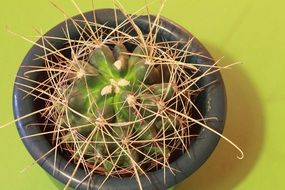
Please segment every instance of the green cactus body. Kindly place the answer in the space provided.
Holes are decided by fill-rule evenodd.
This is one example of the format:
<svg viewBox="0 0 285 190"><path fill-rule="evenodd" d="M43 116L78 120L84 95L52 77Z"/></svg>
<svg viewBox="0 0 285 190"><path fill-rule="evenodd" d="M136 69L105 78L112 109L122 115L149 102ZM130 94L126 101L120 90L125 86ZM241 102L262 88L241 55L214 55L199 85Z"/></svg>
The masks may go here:
<svg viewBox="0 0 285 190"><path fill-rule="evenodd" d="M126 48L123 44L118 44L112 50L107 46L102 46L93 50L88 60L80 62L82 69L68 91L68 107L63 119L63 127L71 129L82 138L75 139L71 137L70 132L66 134L66 142L75 146L81 147L75 156L78 161L81 152L88 162L95 165L100 164L107 173L116 169L133 167L132 160L139 163L143 154L150 156L168 156L169 151L168 147L164 147L157 143L158 135L164 125L166 131L173 131L174 125L170 125L169 118L163 125L161 117L156 114L162 109L160 103L165 103L175 96L175 90L167 83L161 83L162 74L166 82L169 80L169 74L166 66L159 66L157 67L146 65L145 52L140 46L135 49L130 57ZM87 139L86 144L82 143Z"/></svg>

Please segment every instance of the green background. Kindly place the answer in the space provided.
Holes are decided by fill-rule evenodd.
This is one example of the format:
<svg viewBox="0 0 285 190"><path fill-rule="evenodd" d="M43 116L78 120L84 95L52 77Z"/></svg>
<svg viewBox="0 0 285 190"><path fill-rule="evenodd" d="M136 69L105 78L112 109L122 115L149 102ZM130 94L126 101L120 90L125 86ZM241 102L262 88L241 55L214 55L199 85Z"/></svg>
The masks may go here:
<svg viewBox="0 0 285 190"><path fill-rule="evenodd" d="M284 189L285 185L284 174L285 166L284 162L285 154L285 117L284 113L285 99L284 78L285 66L285 10L285 0L241 0L237 1L229 0L168 0L162 14L183 26L201 40L216 59L223 57L221 64L227 65L238 61L242 63L222 72L226 86L228 101L228 110L227 121L224 135L231 139L243 149L246 157L242 160L236 159L237 151L222 139L217 148L208 161L194 174L178 186L178 190L190 189L197 190L234 189L238 190L253 189ZM63 15L46 0L16 0L12 1L2 1L0 8L0 62L1 66L0 83L0 123L3 124L13 120L12 107L12 94L13 82L20 63L31 46L31 44L9 33L6 28L25 36L36 36L35 29L45 32L64 19ZM20 140L14 124L0 130L0 190L21 190L36 189L51 190L62 189L61 185L53 180L37 165L33 166L23 173L20 172L33 162ZM54 0L54 2L64 9L70 16L78 14L70 0ZM129 13L137 10L144 4L144 0L132 1L121 0ZM95 0L95 8L113 7L111 0ZM91 0L77 1L83 12L92 9ZM155 2L152 11L155 11L158 6Z"/></svg>

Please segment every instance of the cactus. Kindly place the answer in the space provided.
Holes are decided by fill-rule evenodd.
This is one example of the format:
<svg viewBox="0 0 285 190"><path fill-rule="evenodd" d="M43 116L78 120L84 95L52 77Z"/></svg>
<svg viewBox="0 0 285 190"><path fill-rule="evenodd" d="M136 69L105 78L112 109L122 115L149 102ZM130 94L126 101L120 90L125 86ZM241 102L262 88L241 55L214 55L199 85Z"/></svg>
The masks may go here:
<svg viewBox="0 0 285 190"><path fill-rule="evenodd" d="M170 117L163 119L159 113L163 111L170 101L175 95L176 92L169 82L169 77L161 81L161 75L169 76L169 71L167 65L151 66L144 57L147 54L138 45L129 57L126 47L122 44L116 44L112 50L107 46L104 45L93 50L87 60L79 60L78 63L81 67L71 88L66 90L69 110L60 119L63 127L70 129L63 137L70 146L79 146L80 148L73 152L76 160L79 160L81 153L91 165L100 163L106 173L115 169L133 167L132 160L138 163L142 160L141 155L158 158L164 156L168 158L170 155L169 147L156 142L164 132L173 133L175 126L176 118ZM89 143L82 143L85 139L89 139ZM59 115L62 109L59 109Z"/></svg>
<svg viewBox="0 0 285 190"><path fill-rule="evenodd" d="M43 123L33 123L28 125L40 127L41 133L29 135L23 138L28 138L45 135L53 146L51 150L42 156L38 160L44 159L49 153L61 154L68 161L67 165L72 163L74 169L65 187L68 187L79 169L83 169L87 173L78 185L95 173L107 176L99 188L99 190L110 176L123 177L135 176L140 189L144 189L140 179L140 174L148 177L146 173L162 168L171 172L178 171L169 164L183 153L188 153L190 143L197 130L192 130L193 126L203 127L225 139L240 151L242 159L243 153L234 143L207 125L206 120L200 110L195 105L195 99L204 88L197 84L202 78L219 71L221 67L213 65L190 63L189 58L205 60L212 59L199 54L191 45L193 39L174 41L164 41L163 35L159 41L158 33L160 29L160 12L153 21L148 14L148 32L141 30L136 23L137 16L127 14L114 10L115 21L116 25L111 27L104 23L98 23L88 20L82 13L83 20L71 18L62 29L66 37L50 36L43 36L40 43L35 43L44 55L36 55L37 65L33 65L20 77L21 81L16 84L23 92L32 97L42 105L40 100L44 100L44 108L18 118L17 121L38 114L42 117ZM68 35L76 32L75 39ZM169 33L162 28L162 35ZM197 113L197 117L193 117L193 113ZM70 27L71 23L75 26Z"/></svg>

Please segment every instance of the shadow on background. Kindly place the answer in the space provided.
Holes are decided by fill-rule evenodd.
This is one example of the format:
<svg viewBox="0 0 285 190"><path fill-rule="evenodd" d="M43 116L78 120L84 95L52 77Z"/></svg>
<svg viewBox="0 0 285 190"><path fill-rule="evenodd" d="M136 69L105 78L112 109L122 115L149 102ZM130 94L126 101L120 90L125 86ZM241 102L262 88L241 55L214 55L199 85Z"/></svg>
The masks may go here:
<svg viewBox="0 0 285 190"><path fill-rule="evenodd" d="M261 153L263 144L265 131L264 126L265 121L264 120L262 108L262 103L253 83L251 81L240 65L238 65L231 68L223 70L222 74L225 84L227 95L227 102L228 106L227 111L227 119L225 129L223 134L239 146L244 152L245 156L243 160L236 159L238 152L228 143L221 139L215 151L206 163L190 177L184 181L175 188L177 190L184 190L188 189L195 190L209 190L223 189L227 190L232 189L240 183L250 172L253 168ZM219 65L228 65L237 61L229 58L223 52L219 52L216 48L206 45L210 52L216 60L224 56L225 56ZM246 65L251 63L242 63Z"/></svg>

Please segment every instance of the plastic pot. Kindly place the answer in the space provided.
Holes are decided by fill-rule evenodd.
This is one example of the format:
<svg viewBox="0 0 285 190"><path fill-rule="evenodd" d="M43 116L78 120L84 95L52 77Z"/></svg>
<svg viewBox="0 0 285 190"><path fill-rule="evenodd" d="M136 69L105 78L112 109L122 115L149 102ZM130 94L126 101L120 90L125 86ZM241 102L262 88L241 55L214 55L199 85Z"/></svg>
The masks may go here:
<svg viewBox="0 0 285 190"><path fill-rule="evenodd" d="M170 164L179 171L174 174L167 170L164 182L164 173L163 169L148 173L149 180L142 175L141 180L144 189L152 190L169 188L180 182L189 176L199 168L207 159L211 155L219 140L219 136L201 126L199 131L199 135L191 144L189 148L190 156L186 154L182 155ZM203 78L198 82L200 86L216 81L210 85L206 86L197 98L195 103L202 114L204 118L214 117L218 120L207 121L207 125L221 134L224 127L226 100L225 92L223 82L219 72L216 72ZM54 151L46 155L52 147L45 136L36 136L31 138L23 138L22 141L33 158L38 161L38 164L51 175L63 183L67 183L74 170L75 166L69 163L65 169L67 161L62 155L58 155L54 166ZM33 97L29 96L23 99L26 94L15 85L14 89L13 98L14 117L19 118L30 113L43 108L45 102L35 101ZM158 40L175 41L183 40L188 42L193 36L180 26L164 18L160 18L160 28L158 34ZM112 28L116 26L114 11L113 9L101 9L84 13L85 18L89 21L94 22L94 14L97 23L106 25ZM127 189L132 190L138 189L138 185L135 178L123 177L125 178L110 177L103 186L102 189L123 190ZM84 181L80 184L79 183L86 175L83 169L79 169L72 180L70 186L74 187L78 186L78 189L97 189L101 184L105 177L95 174L92 177L92 183L88 180ZM39 55L44 55L44 51L41 47L34 45L29 51L23 61L17 75L22 77L28 68L25 66L35 66L44 65L43 61L39 59L34 59ZM39 115L33 115L16 122L18 131L21 137L25 137L31 135L36 134L41 132L41 126L26 127L30 124L41 122ZM194 52L198 52L208 58L204 58L200 56L190 56L185 62L201 64L213 65L214 61L208 52L198 40L194 38L191 45L188 50ZM66 37L62 29L66 27L66 22L62 22L50 30L45 36ZM140 16L134 21L144 34L149 34L148 16ZM78 33L73 23L69 19L67 22L70 37L74 39L78 38ZM60 48L64 45L61 40L51 39L47 39L55 48ZM44 80L44 76L40 75L38 72L30 76L33 80ZM118 24L122 22L127 18L119 11L117 11ZM32 86L35 84L17 77L16 83L21 83ZM78 20L77 24L84 27L83 17L79 15L72 18ZM201 72L205 72L209 68L201 67ZM37 43L42 45L42 41L40 38ZM152 16L152 20L156 17Z"/></svg>

